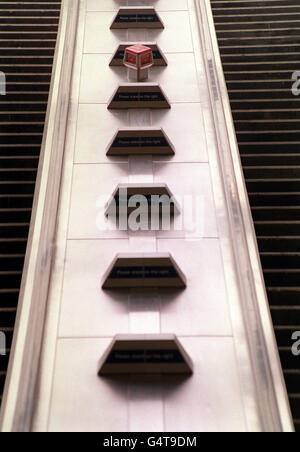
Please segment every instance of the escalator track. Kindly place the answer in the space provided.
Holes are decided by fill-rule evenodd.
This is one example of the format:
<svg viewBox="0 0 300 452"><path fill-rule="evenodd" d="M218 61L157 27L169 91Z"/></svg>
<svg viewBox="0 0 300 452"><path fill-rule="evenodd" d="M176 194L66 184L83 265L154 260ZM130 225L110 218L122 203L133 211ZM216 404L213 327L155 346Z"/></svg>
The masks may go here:
<svg viewBox="0 0 300 452"><path fill-rule="evenodd" d="M1 402L13 333L28 234L34 190L44 126L54 53L59 21L61 0L40 1L1 1L0 6L0 70L6 76L6 95L0 95L0 331L6 333L6 356L0 356L0 404Z"/></svg>
<svg viewBox="0 0 300 452"><path fill-rule="evenodd" d="M298 0L211 0L218 41L237 137L257 238L274 327L296 430L300 432L300 356L294 356L291 350L293 333L300 330L300 96L295 96L292 92L292 74L300 69L300 5Z"/></svg>

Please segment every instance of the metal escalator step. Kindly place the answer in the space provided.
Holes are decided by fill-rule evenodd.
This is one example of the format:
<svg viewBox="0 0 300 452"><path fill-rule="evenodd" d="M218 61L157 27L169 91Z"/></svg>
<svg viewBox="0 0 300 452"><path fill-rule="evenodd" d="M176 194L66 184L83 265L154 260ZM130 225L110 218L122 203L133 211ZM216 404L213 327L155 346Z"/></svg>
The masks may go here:
<svg viewBox="0 0 300 452"><path fill-rule="evenodd" d="M5 355L1 355L0 364L0 372L2 372L2 376L4 373L4 375L6 374L6 370L8 365L9 358L9 354L8 353ZM2 312L1 315L2 317Z"/></svg>
<svg viewBox="0 0 300 452"><path fill-rule="evenodd" d="M260 255L262 264L264 268L269 269L300 269L300 253L294 252L283 252L279 253L273 252L261 252Z"/></svg>
<svg viewBox="0 0 300 452"><path fill-rule="evenodd" d="M243 22L239 23L238 21L233 18L230 22L216 23L216 30L224 32L225 30L230 31L231 34L233 30L239 32L242 30L247 30L251 33L259 31L268 33L269 30L274 30L281 32L286 29L299 28L300 19L298 16L296 19L290 18L285 19L281 20L277 20L268 22L268 28L263 20L264 18L259 17L255 18L255 21L246 20L250 18L245 17Z"/></svg>
<svg viewBox="0 0 300 452"><path fill-rule="evenodd" d="M19 168L22 164L22 168L32 168L36 170L38 166L38 157L36 156L25 156L21 157L13 156L15 157L9 156L1 156L0 154L0 168L2 169L7 168L5 169ZM1 122L0 125L1 127Z"/></svg>
<svg viewBox="0 0 300 452"><path fill-rule="evenodd" d="M259 248L261 252L265 251L266 252L286 252L290 251L293 252L300 251L300 235L290 236L273 236L266 234L268 235L261 235L257 237L258 243Z"/></svg>
<svg viewBox="0 0 300 452"><path fill-rule="evenodd" d="M290 306L294 305L296 306L300 306L300 288L296 287L297 288L291 287L293 288L285 287L268 287L267 289L268 297L270 305L274 306L284 304L286 304Z"/></svg>
<svg viewBox="0 0 300 452"><path fill-rule="evenodd" d="M27 243L26 237L21 237L15 236L17 237L5 238L0 238L0 253L3 254L11 252L12 253L17 254L21 254L21 253L25 254L26 247ZM0 290L1 292L1 287Z"/></svg>
<svg viewBox="0 0 300 452"><path fill-rule="evenodd" d="M294 206L299 207L300 192L290 193L253 193L249 192L249 199L252 209L256 207L271 207L284 206L282 207L290 206Z"/></svg>
<svg viewBox="0 0 300 452"><path fill-rule="evenodd" d="M240 28L232 27L228 26L222 29L221 25L216 29L218 38L241 38L239 37L248 38L269 38L279 36L299 36L299 29L297 26L295 27L286 23L286 26L268 28L268 25L264 28L250 27L243 27L244 23Z"/></svg>
<svg viewBox="0 0 300 452"><path fill-rule="evenodd" d="M222 61L225 66L231 64L235 64L242 65L242 67L249 66L250 70L256 65L263 64L265 65L273 63L286 63L297 62L299 58L299 54L296 49L295 53L290 52L284 53L260 53L254 54L246 53L245 55L241 54L226 54L221 57Z"/></svg>
<svg viewBox="0 0 300 452"><path fill-rule="evenodd" d="M247 110L261 110L272 109L270 110L278 109L282 110L283 109L288 109L293 108L300 109L300 98L294 96L287 99L280 99L279 96L275 96L275 98L271 100L261 99L257 96L252 96L252 99L230 99L231 106L233 110L240 109ZM295 64L292 65L295 67Z"/></svg>
<svg viewBox="0 0 300 452"><path fill-rule="evenodd" d="M6 134L18 133L18 134L23 132L26 133L37 133L41 134L43 133L44 125L43 123L37 124L39 123L15 123L11 121L12 122L6 123L1 123L1 120L0 123L1 133L8 133Z"/></svg>
<svg viewBox="0 0 300 452"><path fill-rule="evenodd" d="M14 181L10 181L0 182L0 195L13 195L21 193L24 194L33 194L35 186L35 181L20 181L16 180Z"/></svg>
<svg viewBox="0 0 300 452"><path fill-rule="evenodd" d="M299 363L298 365L299 360L299 356L295 356L293 355L291 350L291 346L287 347L279 347L279 352L282 365L285 371L286 370L292 370L296 369L296 371L299 367ZM292 345L292 340L291 343Z"/></svg>
<svg viewBox="0 0 300 452"><path fill-rule="evenodd" d="M277 121L296 120L300 120L300 109L292 109L294 108L287 109L256 109L254 108L250 110L246 110L241 108L242 109L232 109L233 116L234 120L249 120L253 121L266 120L272 121L273 120ZM299 147L298 150L299 153Z"/></svg>
<svg viewBox="0 0 300 452"><path fill-rule="evenodd" d="M44 64L38 64L26 65L18 64L12 65L8 63L6 64L2 64L2 68L4 73L8 76L7 77L12 74L16 75L14 76L19 76L23 74L31 74L35 72L39 73L37 74L42 74L51 75L51 73L52 65Z"/></svg>
<svg viewBox="0 0 300 452"><path fill-rule="evenodd" d="M292 411L297 418L300 419L300 397L298 393L294 394L290 394L289 397L291 407ZM299 428L299 423L298 426Z"/></svg>
<svg viewBox="0 0 300 452"><path fill-rule="evenodd" d="M290 61L297 57L299 50L299 43L297 44L292 43L276 45L274 44L268 46L264 45L264 41L261 40L259 45L252 45L252 46L247 43L243 43L243 46L231 46L227 45L220 48L222 61L225 63L228 62L236 62L240 61L244 63L251 62L272 61L276 62L281 61Z"/></svg>
<svg viewBox="0 0 300 452"><path fill-rule="evenodd" d="M266 207L265 205L260 207L252 207L252 216L254 221L278 221L282 220L289 221L300 221L300 206L288 206L290 207L282 206L270 206Z"/></svg>
<svg viewBox="0 0 300 452"><path fill-rule="evenodd" d="M23 56L32 57L35 55L41 57L52 57L53 59L54 53L54 49L45 47L34 47L33 45L29 48L20 47L14 48L16 47L7 47L3 48L0 42L0 57L1 61L5 61L5 57L10 57L10 58L18 56L20 57Z"/></svg>
<svg viewBox="0 0 300 452"><path fill-rule="evenodd" d="M1 224L17 222L30 222L31 214L31 208L13 208L9 207L11 208L3 209L0 208L0 222Z"/></svg>
<svg viewBox="0 0 300 452"><path fill-rule="evenodd" d="M270 7L272 4L276 7L289 5L287 6L299 5L298 0L277 0L270 3L270 0L231 0L233 1L227 0L211 0L211 3L213 10L223 8L226 14L227 9L234 8L240 9L241 8L243 9L251 7L255 7L256 9L261 8Z"/></svg>
<svg viewBox="0 0 300 452"><path fill-rule="evenodd" d="M296 178L291 179L277 178L262 179L260 178L252 178L250 179L246 179L246 182L249 192L253 192L258 191L265 193L271 192L274 193L276 192L283 193L281 192L290 193L300 192L300 179Z"/></svg>
<svg viewBox="0 0 300 452"><path fill-rule="evenodd" d="M290 236L298 236L300 229L300 221L284 221L255 221L254 224L257 236L265 236L266 234L275 235L279 237Z"/></svg>
<svg viewBox="0 0 300 452"><path fill-rule="evenodd" d="M6 372L4 371L0 371L0 393L4 392L3 391L5 380Z"/></svg>
<svg viewBox="0 0 300 452"><path fill-rule="evenodd" d="M19 289L1 289L0 292L0 308L13 308L17 306L19 294ZM8 342L8 336L6 333L6 342ZM23 258L24 260L24 256L23 254ZM23 266L23 261L22 264Z"/></svg>
<svg viewBox="0 0 300 452"><path fill-rule="evenodd" d="M273 18L278 15L281 17L288 15L292 17L295 14L299 15L300 11L299 5L273 5L269 7L267 6L259 6L254 4L248 3L246 6L238 8L231 7L225 8L215 7L214 12L216 23L218 22L217 18L224 18L225 21L229 18L235 17L239 20L242 20L250 15L254 18L261 16L264 21L266 20L265 15L272 15L272 19Z"/></svg>
<svg viewBox="0 0 300 452"><path fill-rule="evenodd" d="M248 84L248 87L252 87L252 83L255 83L255 81L260 81L266 84L270 83L269 87L270 86L278 81L291 81L291 71L287 70L279 71L273 70L270 67L268 71L252 71L250 72L241 70L239 71L225 71L225 75L227 84L231 84L231 83L236 81L241 83L243 82Z"/></svg>
<svg viewBox="0 0 300 452"><path fill-rule="evenodd" d="M281 168L295 166L300 167L300 154L289 154L285 153L281 154L264 154L243 154L241 157L243 167L262 167L267 166L265 167L277 166Z"/></svg>
<svg viewBox="0 0 300 452"><path fill-rule="evenodd" d="M293 335L297 330L295 326L291 325L292 326L275 326L275 332L277 341L281 346L286 347L291 349L294 342ZM297 369L293 369L293 371L292 372L291 370L283 372L287 375L289 375L289 380L293 380L293 385L288 387L292 393L297 391L296 385L297 383L297 378L299 378L299 374L300 370L297 371Z"/></svg>
<svg viewBox="0 0 300 452"><path fill-rule="evenodd" d="M298 330L300 331L300 307L298 306L272 306L271 309L271 313L273 321L275 326L277 325L284 326L293 326Z"/></svg>
<svg viewBox="0 0 300 452"><path fill-rule="evenodd" d="M0 254L0 271L3 271L8 270L6 271L15 270L22 271L24 262L24 259L25 255L23 254Z"/></svg>
<svg viewBox="0 0 300 452"><path fill-rule="evenodd" d="M288 287L293 287L297 288L299 285L300 269L263 269L265 280L267 286ZM294 316L298 316L298 312L295 308ZM300 328L300 323L299 326Z"/></svg>
<svg viewBox="0 0 300 452"><path fill-rule="evenodd" d="M8 326L12 327L14 323L16 314L16 308L14 307L12 308L0 308L0 328L6 327ZM2 272L0 272L0 277L1 279ZM0 361L1 362L2 358Z"/></svg>
<svg viewBox="0 0 300 452"><path fill-rule="evenodd" d="M26 208L30 208L32 207L33 199L33 194L29 194L25 195L24 194L18 195L6 194L8 195L0 195L0 209L11 209Z"/></svg>
<svg viewBox="0 0 300 452"><path fill-rule="evenodd" d="M5 182L16 181L30 181L34 182L36 177L36 172L38 171L34 168L14 168L10 169L4 168L5 169L0 169L0 181L1 183Z"/></svg>
<svg viewBox="0 0 300 452"><path fill-rule="evenodd" d="M263 141L257 142L249 142L245 143L240 141L239 145L241 157L243 157L245 154L249 156L252 155L257 155L259 154L264 155L268 155L282 154L284 150L287 155L298 154L299 152L299 142L286 141L282 142L272 142L268 141L264 142ZM286 166L287 164L280 166ZM287 159L290 157L288 155Z"/></svg>
<svg viewBox="0 0 300 452"><path fill-rule="evenodd" d="M275 178L282 179L287 179L289 178L294 179L299 178L300 174L300 166L293 165L289 166L274 166L276 165L268 166L261 166L257 165L255 166L244 166L244 173L246 178L249 179L253 178L258 179L277 179Z"/></svg>

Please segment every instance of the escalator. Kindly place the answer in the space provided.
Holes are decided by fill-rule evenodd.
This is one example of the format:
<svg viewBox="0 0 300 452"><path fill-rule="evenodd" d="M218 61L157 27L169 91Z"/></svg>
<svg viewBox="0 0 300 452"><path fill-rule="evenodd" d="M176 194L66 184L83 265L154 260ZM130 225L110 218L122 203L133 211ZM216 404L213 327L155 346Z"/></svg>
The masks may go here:
<svg viewBox="0 0 300 452"><path fill-rule="evenodd" d="M296 429L300 432L300 356L294 356L291 351L293 333L300 330L300 97L292 93L292 74L300 69L300 5L298 0L230 0L211 0L216 30L232 111L239 147L260 253L273 321Z"/></svg>
<svg viewBox="0 0 300 452"><path fill-rule="evenodd" d="M292 333L300 330L300 239L300 96L294 96L291 91L293 71L300 70L300 11L299 0L237 0L233 1L211 0L217 32L247 186L254 219L274 325L296 427L300 432L300 358L291 353ZM0 398L3 390L13 331L31 214L31 210L44 125L61 4L61 0L47 1L1 1L0 8L0 69L7 77L7 96L0 96L0 328L7 335L7 355L0 357Z"/></svg>
<svg viewBox="0 0 300 452"><path fill-rule="evenodd" d="M61 0L20 1L0 2L0 71L6 75L6 95L0 95L0 330L6 334L7 356L0 356L0 404L1 402L14 326L30 221L32 204L46 111L60 12Z"/></svg>

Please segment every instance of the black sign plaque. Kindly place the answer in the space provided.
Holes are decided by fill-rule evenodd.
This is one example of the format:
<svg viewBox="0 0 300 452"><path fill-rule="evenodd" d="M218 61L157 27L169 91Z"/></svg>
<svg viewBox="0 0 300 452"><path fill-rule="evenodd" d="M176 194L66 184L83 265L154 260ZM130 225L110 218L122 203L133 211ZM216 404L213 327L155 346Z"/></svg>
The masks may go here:
<svg viewBox="0 0 300 452"><path fill-rule="evenodd" d="M137 375L142 374L191 374L193 371L193 366L190 358L175 335L163 335L117 335L109 346L100 362L99 376L108 375L133 374Z"/></svg>
<svg viewBox="0 0 300 452"><path fill-rule="evenodd" d="M147 154L156 155L174 155L174 149L168 138L162 129L146 128L148 129L135 129L129 128L127 129L120 129L113 138L113 139L108 148L107 155L108 156L137 155L143 155Z"/></svg>
<svg viewBox="0 0 300 452"><path fill-rule="evenodd" d="M163 214L172 216L180 214L180 208L179 204L166 184L151 183L149 184L118 184L112 195L109 199L106 205L105 214L107 216L120 217L120 214L124 218L136 210L137 206L135 203L131 204L129 200L133 197L139 197L140 201L144 206L140 205L140 210L143 206L143 211L144 213L148 212L148 218L150 222L155 218L156 212L161 220ZM159 229L160 227L160 222L155 227Z"/></svg>
<svg viewBox="0 0 300 452"><path fill-rule="evenodd" d="M186 286L186 280L184 275L170 254L158 254L156 253L146 256L119 254L115 259L105 275L102 289L137 288L143 288L164 287L184 289Z"/></svg>
<svg viewBox="0 0 300 452"><path fill-rule="evenodd" d="M162 21L155 9L152 7L124 7L120 8L114 19L110 28L113 29L143 28L160 29L165 29Z"/></svg>
<svg viewBox="0 0 300 452"><path fill-rule="evenodd" d="M108 104L108 109L150 108L151 109L167 109L171 108L170 104L162 90L158 84L150 83L140 83L138 84L128 84L120 85L117 89L112 98Z"/></svg>

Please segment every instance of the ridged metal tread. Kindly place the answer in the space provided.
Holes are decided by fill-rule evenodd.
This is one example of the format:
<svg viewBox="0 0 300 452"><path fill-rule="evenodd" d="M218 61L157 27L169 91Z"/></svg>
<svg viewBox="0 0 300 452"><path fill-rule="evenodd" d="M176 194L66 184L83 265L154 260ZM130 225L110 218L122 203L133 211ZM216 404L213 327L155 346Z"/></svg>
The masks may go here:
<svg viewBox="0 0 300 452"><path fill-rule="evenodd" d="M12 338L29 227L33 197L46 111L60 14L61 0L50 1L24 1L0 2L0 70L6 74L7 92L6 96L0 96L0 331L5 332L7 341L7 356L0 356L0 404L1 401Z"/></svg>
<svg viewBox="0 0 300 452"><path fill-rule="evenodd" d="M257 237L273 321L295 423L296 430L300 432L300 358L293 355L291 349L293 332L300 331L300 97L292 94L292 72L299 70L300 50L300 0L211 0L218 40L235 126Z"/></svg>

